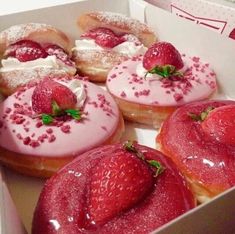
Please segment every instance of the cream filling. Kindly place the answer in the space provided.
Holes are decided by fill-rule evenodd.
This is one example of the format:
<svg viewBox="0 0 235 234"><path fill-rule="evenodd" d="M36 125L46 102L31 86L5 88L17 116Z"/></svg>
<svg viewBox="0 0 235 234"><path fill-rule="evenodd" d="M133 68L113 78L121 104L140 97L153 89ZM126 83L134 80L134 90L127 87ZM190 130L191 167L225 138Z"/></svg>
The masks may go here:
<svg viewBox="0 0 235 234"><path fill-rule="evenodd" d="M76 70L74 67L66 65L66 64L61 61L62 60L57 59L55 55L54 55L44 58L40 58L30 61L25 62L21 62L17 59L13 57L8 57L7 59L3 59L2 62L2 67L0 68L0 72L8 72L17 70L21 70L30 69L30 70L38 68L52 69L63 70L69 73L73 74L77 71Z"/></svg>
<svg viewBox="0 0 235 234"><path fill-rule="evenodd" d="M108 49L109 50L124 54L130 56L136 56L142 54L144 54L147 50L147 46L146 48L143 44L137 45L136 44L136 43L132 41L126 41L112 48ZM91 39L82 39L80 40L76 40L75 42L75 46L73 49L74 51L89 50L95 50L99 51L108 50L100 46L95 43L95 40Z"/></svg>
<svg viewBox="0 0 235 234"><path fill-rule="evenodd" d="M84 86L80 80L76 80L74 79L67 83L61 82L59 82L66 86L75 94L77 98L77 103L76 105L79 109L80 108L83 106L87 96L86 91Z"/></svg>

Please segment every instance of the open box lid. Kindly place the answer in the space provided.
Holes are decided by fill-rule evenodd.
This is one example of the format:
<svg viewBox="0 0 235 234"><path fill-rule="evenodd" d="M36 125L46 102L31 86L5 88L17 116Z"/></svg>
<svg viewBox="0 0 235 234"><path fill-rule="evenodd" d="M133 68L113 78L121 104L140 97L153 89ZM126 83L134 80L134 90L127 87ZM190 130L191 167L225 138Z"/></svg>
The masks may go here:
<svg viewBox="0 0 235 234"><path fill-rule="evenodd" d="M124 0L120 1L100 0L90 0L42 9L8 15L4 16L0 16L0 30L19 23L38 22L51 24L63 30L74 40L79 37L79 32L76 26L76 20L77 16L86 11L97 10L118 12L126 14L144 21L150 25L157 33L160 40L166 40L171 42L182 52L192 55L196 55L211 63L217 75L220 88L218 97L222 97L235 98L235 91L234 80L235 68L234 64L235 58L235 43L225 37L222 37L216 33L205 29L191 23L183 20L142 0ZM231 233L231 230L235 231L234 213L235 203L235 189L231 189L208 203L196 208L161 228L156 233ZM143 137L138 139L140 143L155 147L153 138L149 144L149 139Z"/></svg>

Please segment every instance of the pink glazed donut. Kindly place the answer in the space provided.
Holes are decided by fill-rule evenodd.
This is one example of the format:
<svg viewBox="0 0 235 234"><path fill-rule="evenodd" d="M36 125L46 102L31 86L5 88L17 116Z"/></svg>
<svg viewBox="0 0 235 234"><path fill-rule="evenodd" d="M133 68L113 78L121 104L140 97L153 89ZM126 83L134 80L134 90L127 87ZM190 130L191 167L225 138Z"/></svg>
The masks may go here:
<svg viewBox="0 0 235 234"><path fill-rule="evenodd" d="M20 89L0 104L0 161L7 166L12 168L24 174L40 177L48 177L79 154L98 146L117 142L121 136L124 130L123 118L120 114L118 107L111 96L101 88L89 82L78 79L74 77L60 77L53 80L59 83L74 89L74 84L79 84L79 87L83 87L83 93L79 90L77 96L83 97L83 103L81 109L83 114L81 120L77 120L69 117L59 117L52 123L47 125L42 123L42 119L35 115L32 105L32 97L34 90L38 84L28 84ZM84 99L84 92L86 96Z"/></svg>
<svg viewBox="0 0 235 234"><path fill-rule="evenodd" d="M179 106L193 101L207 99L216 91L216 78L215 74L208 63L202 63L199 57L190 57L182 55L183 66L180 72L182 73L182 77L163 78L156 74L146 74L147 70L143 66L143 56L134 57L114 67L108 75L107 81L106 83L108 91L112 94L119 106L125 118L132 121L152 125L157 128L163 120Z"/></svg>

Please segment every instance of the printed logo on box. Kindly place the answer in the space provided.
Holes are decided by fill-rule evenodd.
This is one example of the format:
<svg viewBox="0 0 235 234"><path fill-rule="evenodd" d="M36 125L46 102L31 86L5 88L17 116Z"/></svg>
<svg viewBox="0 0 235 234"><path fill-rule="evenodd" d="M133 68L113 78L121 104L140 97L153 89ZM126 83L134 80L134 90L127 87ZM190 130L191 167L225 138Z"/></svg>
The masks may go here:
<svg viewBox="0 0 235 234"><path fill-rule="evenodd" d="M172 4L171 5L171 12L176 15L178 16L186 19L196 23L197 24L204 26L210 29L220 33L222 34L225 28L227 23L226 21L216 20L217 19L204 18L195 16Z"/></svg>

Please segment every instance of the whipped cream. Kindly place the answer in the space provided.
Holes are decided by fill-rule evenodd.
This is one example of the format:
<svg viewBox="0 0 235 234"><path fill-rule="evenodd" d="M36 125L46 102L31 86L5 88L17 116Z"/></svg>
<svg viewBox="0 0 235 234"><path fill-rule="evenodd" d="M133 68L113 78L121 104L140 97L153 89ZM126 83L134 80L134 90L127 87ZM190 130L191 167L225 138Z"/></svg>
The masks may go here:
<svg viewBox="0 0 235 234"><path fill-rule="evenodd" d="M142 54L143 54L147 51L147 47L146 47L142 44L139 45L133 41L126 41L112 48L107 49L113 51L120 53L130 56L136 56ZM108 50L100 46L95 43L95 40L91 39L82 39L80 40L76 40L75 43L75 47L72 49L76 51L85 50L96 50L101 51L106 50Z"/></svg>
<svg viewBox="0 0 235 234"><path fill-rule="evenodd" d="M49 68L65 70L67 72L73 74L77 71L76 70L74 67L66 65L66 64L61 61L62 60L57 59L55 55L54 55L44 58L40 58L33 60L25 62L21 62L17 59L13 57L8 57L7 59L3 59L2 62L2 67L0 68L0 72L8 72L18 70L30 69L39 68Z"/></svg>
<svg viewBox="0 0 235 234"><path fill-rule="evenodd" d="M87 96L86 93L86 91L84 86L81 81L77 80L72 80L68 83L61 83L66 86L75 94L77 98L77 102L76 106L79 108L81 108L83 106Z"/></svg>

